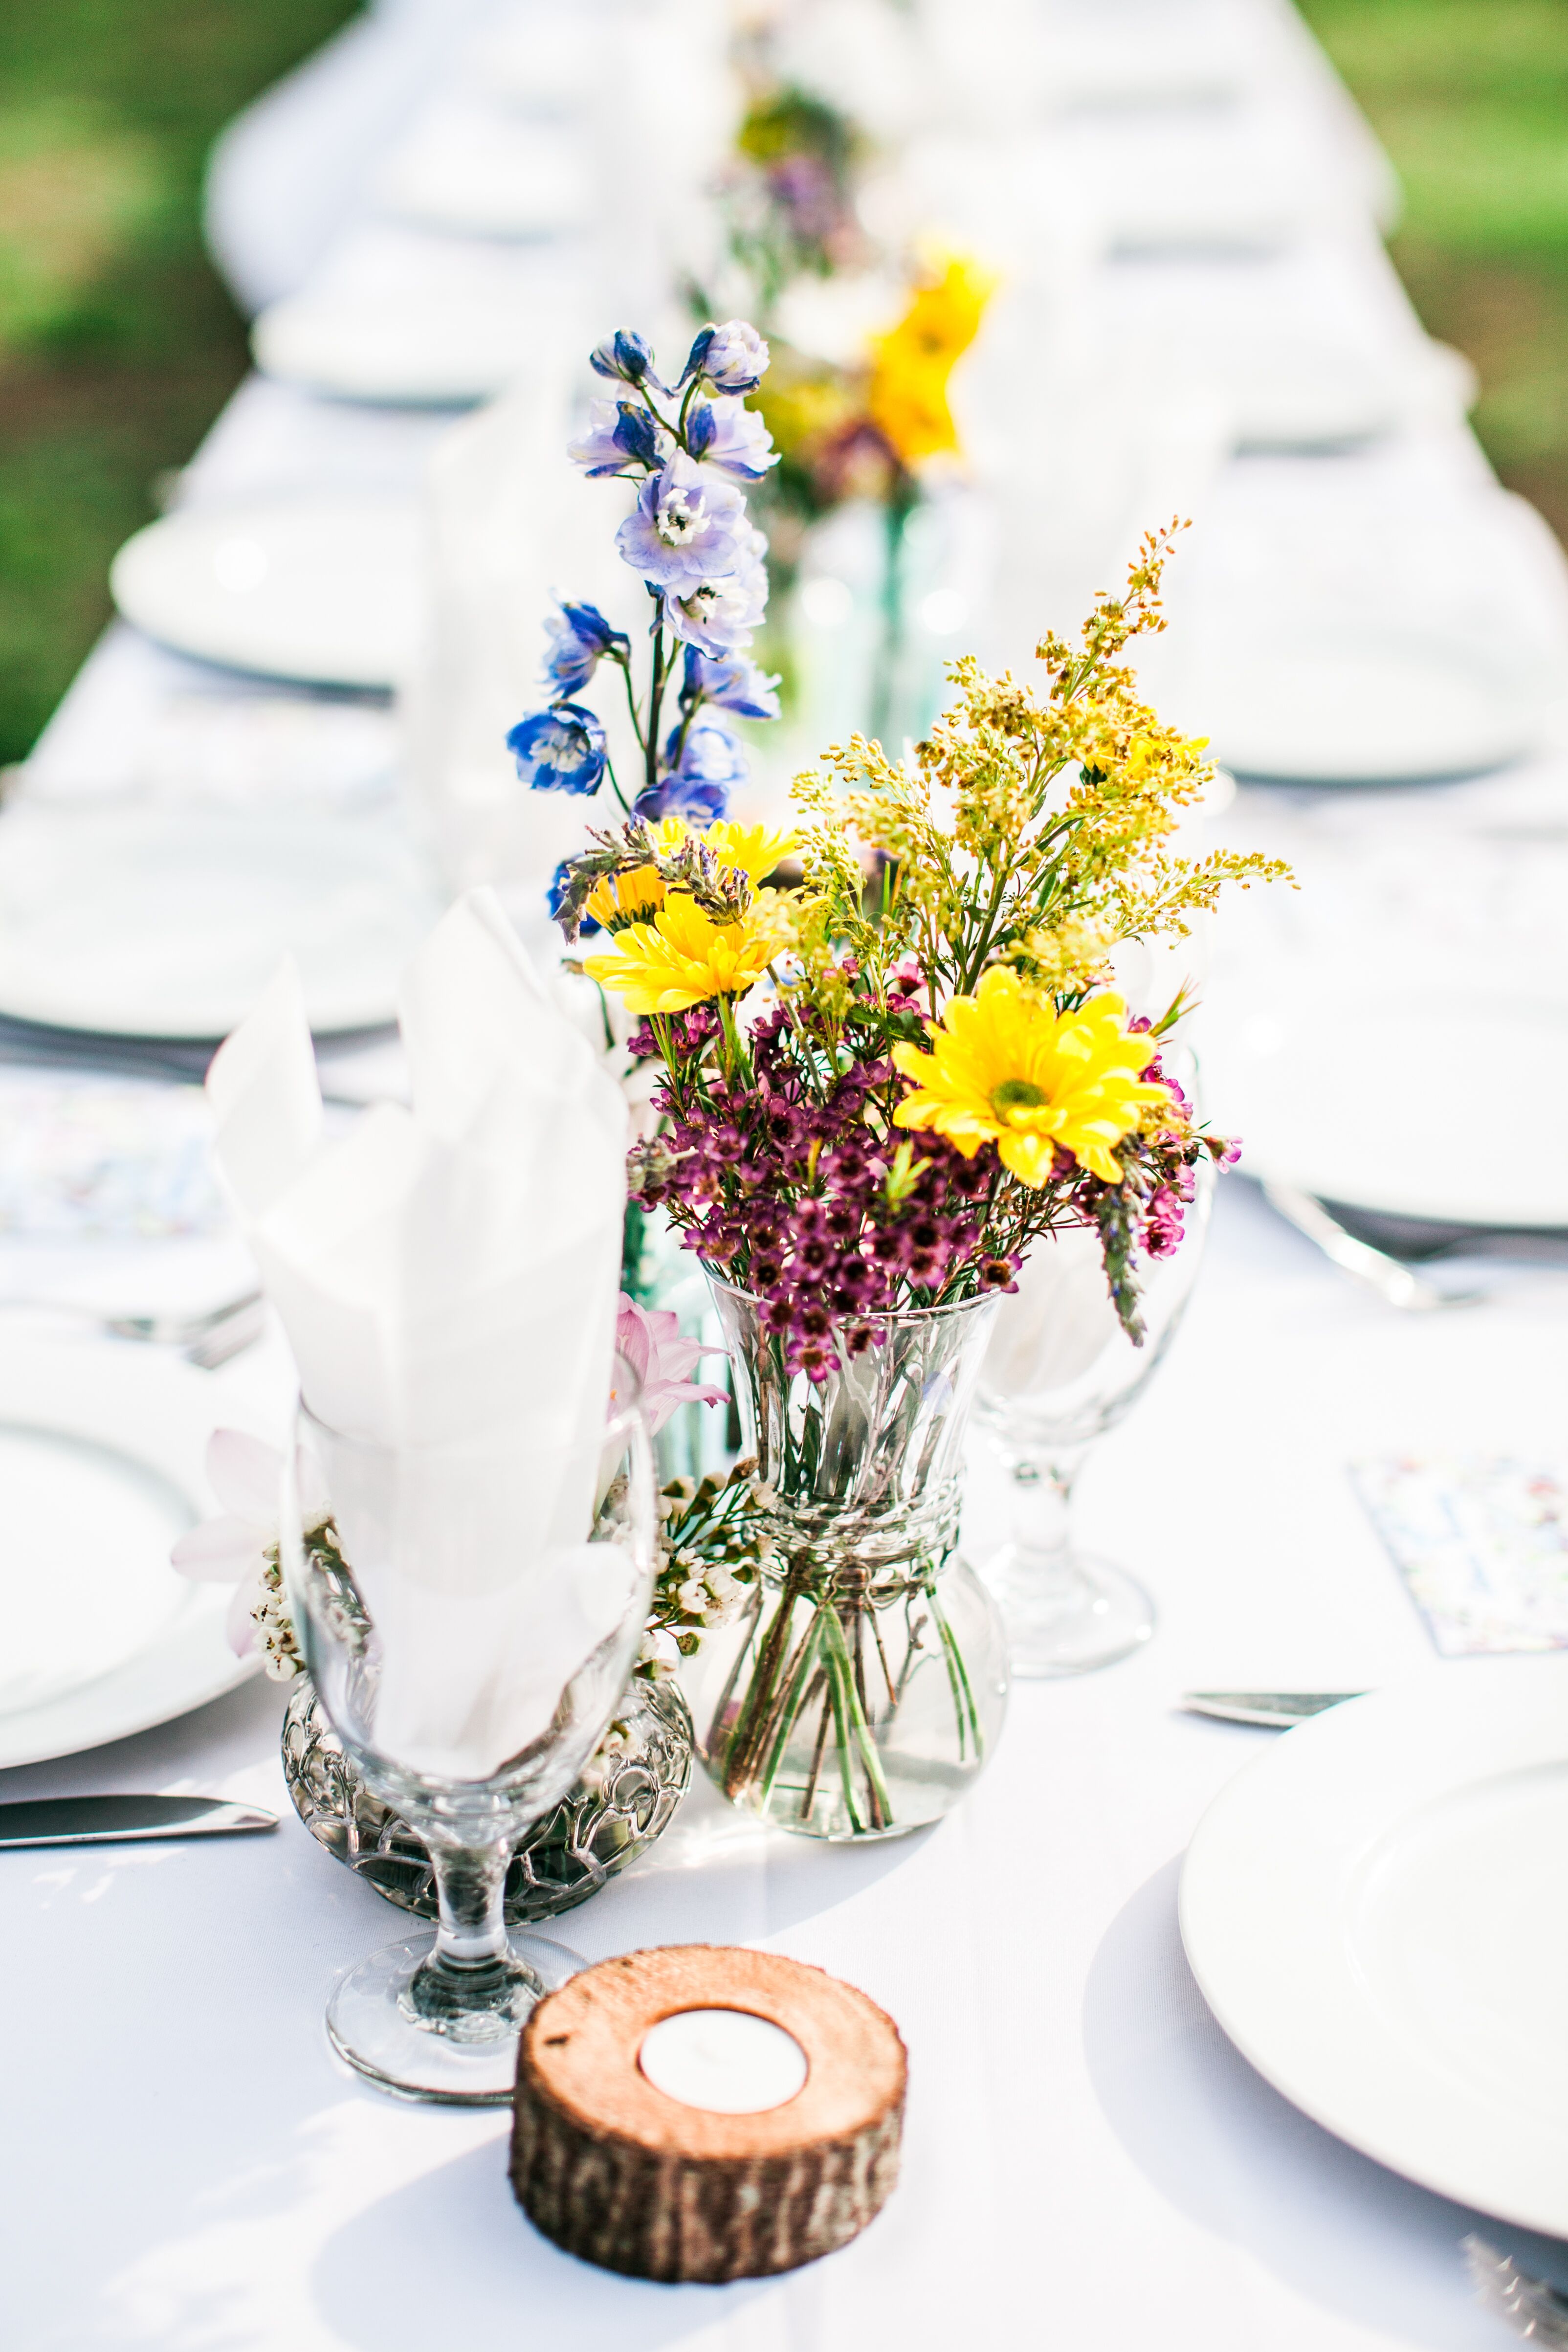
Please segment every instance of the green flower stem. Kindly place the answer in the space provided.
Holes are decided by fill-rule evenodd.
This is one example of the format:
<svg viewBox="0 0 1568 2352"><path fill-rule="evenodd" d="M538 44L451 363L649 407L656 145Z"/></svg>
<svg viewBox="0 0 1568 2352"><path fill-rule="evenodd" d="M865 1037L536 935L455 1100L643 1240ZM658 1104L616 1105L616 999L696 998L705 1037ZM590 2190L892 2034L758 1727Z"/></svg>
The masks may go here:
<svg viewBox="0 0 1568 2352"><path fill-rule="evenodd" d="M830 1601L821 1606L825 1651L840 1693L841 1706L853 1732L854 1744L859 1749L873 1800L873 1827L886 1827L892 1821L893 1806L871 1731L855 1689L853 1669L836 1607Z"/></svg>
<svg viewBox="0 0 1568 2352"><path fill-rule="evenodd" d="M938 1601L934 1589L929 1590L928 1600L932 1616L937 1627L954 1700L962 1761L967 1721L977 1760L983 1754L983 1740L970 1685L961 1653Z"/></svg>
<svg viewBox="0 0 1568 2352"><path fill-rule="evenodd" d="M815 1615L797 1654L797 1662L787 1685L778 1713L778 1727L760 1787L759 1802L767 1807L791 1735L809 1701L811 1674L821 1637Z"/></svg>
<svg viewBox="0 0 1568 2352"><path fill-rule="evenodd" d="M841 1664L836 1659L829 1657L829 1686L835 1727L835 1742L845 1803L852 1832L859 1834L864 1827L856 1804L850 1753L850 1740L846 1717L844 1677Z"/></svg>

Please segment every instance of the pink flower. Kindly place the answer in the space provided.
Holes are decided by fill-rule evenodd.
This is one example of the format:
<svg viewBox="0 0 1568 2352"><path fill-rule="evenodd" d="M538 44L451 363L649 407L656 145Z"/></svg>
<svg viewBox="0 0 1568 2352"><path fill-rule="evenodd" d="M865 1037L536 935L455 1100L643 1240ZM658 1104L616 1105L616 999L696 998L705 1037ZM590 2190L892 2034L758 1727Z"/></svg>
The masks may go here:
<svg viewBox="0 0 1568 2352"><path fill-rule="evenodd" d="M209 1441L205 1464L209 1483L223 1509L221 1515L202 1521L174 1544L170 1559L178 1571L194 1580L235 1584L227 1621L227 1637L235 1654L244 1657L258 1647L259 1612L271 1613L278 1589L277 1559L283 1456L278 1448L233 1429L218 1429ZM308 1525L319 1525L330 1509L308 1455L298 1456L303 1502Z"/></svg>
<svg viewBox="0 0 1568 2352"><path fill-rule="evenodd" d="M716 1387L695 1385L686 1377L704 1353L725 1352L681 1335L677 1315L668 1310L647 1311L623 1292L621 1297L615 1346L640 1378L643 1406L651 1430L656 1433L669 1419L677 1405L686 1402L720 1403L727 1402L727 1391Z"/></svg>

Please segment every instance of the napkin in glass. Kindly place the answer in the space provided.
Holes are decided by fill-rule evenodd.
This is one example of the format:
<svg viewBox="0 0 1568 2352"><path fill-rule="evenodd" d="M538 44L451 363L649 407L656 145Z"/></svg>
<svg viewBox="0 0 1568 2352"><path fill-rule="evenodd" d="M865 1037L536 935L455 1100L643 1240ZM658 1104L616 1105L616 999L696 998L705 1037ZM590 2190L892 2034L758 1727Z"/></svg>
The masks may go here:
<svg viewBox="0 0 1568 2352"><path fill-rule="evenodd" d="M630 1591L631 1563L612 1547L590 1544L610 1389L624 1208L625 1101L600 1058L550 1000L489 890L475 890L451 908L406 972L398 1008L410 1073L411 1104L378 1103L329 1139L298 975L287 964L215 1058L207 1080L218 1164L294 1352L305 1403L328 1426L397 1454L397 1509L379 1512L350 1489L333 1494L339 1529L382 1647L377 1747L410 1769L450 1779L484 1779L546 1727L567 1678L618 1621Z"/></svg>

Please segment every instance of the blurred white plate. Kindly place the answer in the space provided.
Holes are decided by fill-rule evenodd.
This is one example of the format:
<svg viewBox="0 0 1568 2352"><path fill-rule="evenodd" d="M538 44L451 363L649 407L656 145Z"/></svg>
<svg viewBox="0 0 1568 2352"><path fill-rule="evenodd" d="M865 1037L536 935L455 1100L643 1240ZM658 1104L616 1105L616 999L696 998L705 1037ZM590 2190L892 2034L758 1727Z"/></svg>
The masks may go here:
<svg viewBox="0 0 1568 2352"><path fill-rule="evenodd" d="M1210 2008L1244 2056L1287 2098L1352 2146L1434 2191L1525 2227L1568 2235L1568 2041L1563 2031L1562 1958L1568 1933L1568 1659L1464 1662L1401 1688L1346 1704L1291 1732L1234 1780L1206 1813L1189 1849L1181 1883L1181 1928L1188 1958Z"/></svg>
<svg viewBox="0 0 1568 2352"><path fill-rule="evenodd" d="M111 566L109 583L120 614L146 634L180 652L242 670L296 682L376 689L391 689L406 669L416 631L420 518L415 502L373 497L303 496L252 505L177 510L138 532L120 549Z"/></svg>
<svg viewBox="0 0 1568 2352"><path fill-rule="evenodd" d="M1204 1009L1201 1045L1206 1108L1218 1131L1240 1137L1246 1174L1277 1178L1328 1200L1431 1222L1547 1229L1568 1227L1568 1097L1553 1078L1568 1054L1568 1012L1467 996L1392 996L1377 982L1359 1000L1307 992L1290 1004L1261 992L1249 1006L1244 974L1231 992L1217 985Z"/></svg>
<svg viewBox="0 0 1568 2352"><path fill-rule="evenodd" d="M1242 780L1340 784L1413 782L1479 773L1505 765L1531 750L1539 730L1539 711L1513 669L1485 646L1458 635L1307 619L1275 636L1258 638L1242 630L1219 635L1198 654L1182 688L1185 706L1200 716L1217 758Z"/></svg>
<svg viewBox="0 0 1568 2352"><path fill-rule="evenodd" d="M471 235L524 238L558 235L581 225L590 211L590 191L582 143L562 125L521 121L508 113L454 100L434 106L386 160L374 192L382 209L401 218Z"/></svg>
<svg viewBox="0 0 1568 2352"><path fill-rule="evenodd" d="M392 294L349 299L303 293L274 303L259 315L252 330L252 348L258 368L276 378L335 396L369 402L439 406L474 403L494 394L520 372L538 347L537 326L519 303L507 306L472 296L450 299L422 292L402 299Z"/></svg>
<svg viewBox="0 0 1568 2352"><path fill-rule="evenodd" d="M202 1469L205 1444L217 1415L208 1376L141 1348L29 1341L0 1338L0 1481L5 1496L6 1530L0 1563L6 1638L0 1671L0 1769L47 1759L123 1738L205 1704L254 1674L257 1660L235 1658L225 1637L229 1589L189 1582L168 1566L169 1547L209 1507Z"/></svg>
<svg viewBox="0 0 1568 2352"><path fill-rule="evenodd" d="M287 952L299 963L311 1024L320 1034L373 1027L393 1019L398 975L440 911L406 843L372 820L294 810L266 813L190 805L73 808L18 803L0 817L0 1014L63 1027L157 1038L217 1039L243 1019Z"/></svg>

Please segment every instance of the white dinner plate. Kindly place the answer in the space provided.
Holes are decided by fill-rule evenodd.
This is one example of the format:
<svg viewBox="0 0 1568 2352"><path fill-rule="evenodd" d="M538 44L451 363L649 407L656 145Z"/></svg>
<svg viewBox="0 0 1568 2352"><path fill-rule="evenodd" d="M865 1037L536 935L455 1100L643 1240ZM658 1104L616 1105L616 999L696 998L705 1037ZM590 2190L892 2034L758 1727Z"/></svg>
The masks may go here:
<svg viewBox="0 0 1568 2352"><path fill-rule="evenodd" d="M1371 990L1359 1000L1310 989L1290 997L1258 990L1249 1006L1244 977L1240 986L1216 985L1204 1010L1201 1048L1206 1107L1218 1132L1240 1137L1246 1174L1282 1181L1324 1199L1405 1218L1500 1228L1568 1228L1568 1097L1542 1078L1568 1056L1568 1013L1537 1003ZM1485 1150L1456 1148L1446 1071L1464 1074L1485 1096Z"/></svg>
<svg viewBox="0 0 1568 2352"><path fill-rule="evenodd" d="M1568 1935L1568 1656L1456 1664L1388 1692L1346 1704L1291 1732L1235 1779L1208 1810L1190 1846L1181 1882L1181 1928L1189 1962L1210 2008L1244 2056L1287 2098L1353 2147L1434 2191L1521 2226L1568 2236L1568 2042L1562 1976Z"/></svg>
<svg viewBox="0 0 1568 2352"><path fill-rule="evenodd" d="M256 363L268 375L334 396L373 403L435 406L474 404L497 393L525 367L538 346L538 324L519 304L507 306L473 295L446 299L426 292L401 298L391 293L350 299L303 293L273 303L257 317L251 333Z"/></svg>
<svg viewBox="0 0 1568 2352"><path fill-rule="evenodd" d="M368 496L303 495L253 504L179 509L140 530L119 551L110 568L110 587L122 617L175 651L230 667L293 682L385 690L394 687L408 667L417 628L420 519L415 501Z"/></svg>
<svg viewBox="0 0 1568 2352"><path fill-rule="evenodd" d="M564 124L521 121L507 111L455 99L433 106L386 160L374 192L383 210L396 217L452 232L507 238L533 238L559 235L582 225L591 210L591 192L582 142Z"/></svg>
<svg viewBox="0 0 1568 2352"><path fill-rule="evenodd" d="M229 1589L186 1580L168 1565L170 1546L211 1507L203 1471L205 1444L218 1414L208 1376L144 1348L29 1340L0 1336L0 1490L5 1493L5 1537L0 1558L6 1638L0 1667L0 1769L41 1761L127 1737L207 1703L254 1674L258 1661L235 1657L225 1634Z"/></svg>
<svg viewBox="0 0 1568 2352"><path fill-rule="evenodd" d="M1482 773L1510 763L1530 751L1539 732L1539 710L1511 662L1460 634L1305 620L1262 638L1242 628L1216 635L1183 680L1184 706L1201 713L1217 758L1242 781L1348 785L1416 782Z"/></svg>
<svg viewBox="0 0 1568 2352"><path fill-rule="evenodd" d="M292 810L267 812L177 804L76 807L19 803L0 816L0 1014L60 1027L163 1039L219 1039L245 1016L287 953L298 962L311 1025L320 1034L375 1027L393 1020L399 973L440 912L408 845L377 818Z"/></svg>

